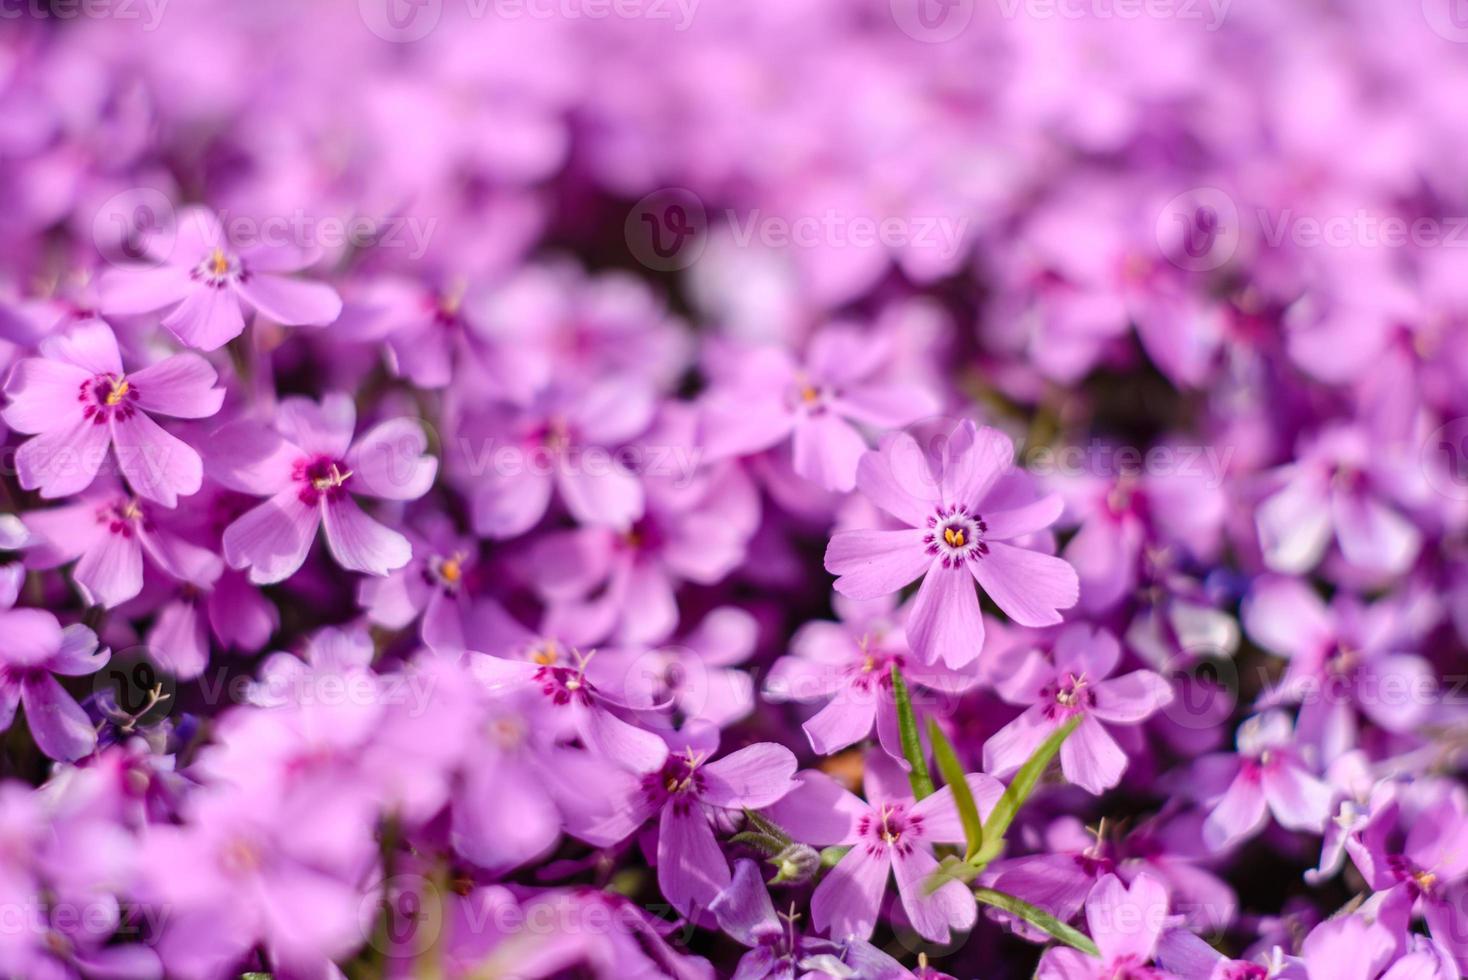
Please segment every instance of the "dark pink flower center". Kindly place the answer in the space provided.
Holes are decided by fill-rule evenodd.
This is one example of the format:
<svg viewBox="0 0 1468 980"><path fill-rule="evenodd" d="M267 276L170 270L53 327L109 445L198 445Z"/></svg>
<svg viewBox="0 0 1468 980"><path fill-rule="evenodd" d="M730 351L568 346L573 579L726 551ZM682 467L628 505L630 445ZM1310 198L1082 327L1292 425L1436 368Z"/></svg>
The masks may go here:
<svg viewBox="0 0 1468 980"><path fill-rule="evenodd" d="M641 783L641 791L649 804L660 805L671 800L675 808L684 813L695 804L705 788L704 779L699 767L704 757L690 752L683 755L671 755L660 771L644 776Z"/></svg>
<svg viewBox="0 0 1468 980"><path fill-rule="evenodd" d="M125 421L137 412L136 403L140 391L124 376L104 374L95 376L80 385L78 399L83 405L83 415L97 424L103 424L114 417Z"/></svg>
<svg viewBox="0 0 1468 980"><path fill-rule="evenodd" d="M1049 685L1042 691L1042 697L1046 705L1046 716L1052 718L1067 718L1076 714L1082 713L1094 705L1095 696L1085 675L1067 674L1065 678Z"/></svg>
<svg viewBox="0 0 1468 980"><path fill-rule="evenodd" d="M341 499L346 495L345 484L353 474L341 461L327 456L318 456L314 458L298 460L293 471L293 480L300 484L299 495L302 502L314 506L323 499L330 501Z"/></svg>
<svg viewBox="0 0 1468 980"><path fill-rule="evenodd" d="M139 529L147 531L152 529L152 525L139 503L135 500L111 501L96 510L96 520L98 524L106 525L110 533L126 538L132 538Z"/></svg>
<svg viewBox="0 0 1468 980"><path fill-rule="evenodd" d="M952 505L946 508L939 507L927 522L929 530L923 538L928 554L941 558L945 568L955 568L967 560L975 560L987 554L989 549L982 539L988 527L979 515L970 515L965 505Z"/></svg>
<svg viewBox="0 0 1468 980"><path fill-rule="evenodd" d="M557 706L566 706L574 701L589 707L595 689L585 678L582 672L576 668L546 665L536 671L534 678L541 686L542 693Z"/></svg>
<svg viewBox="0 0 1468 980"><path fill-rule="evenodd" d="M904 856L913 852L915 843L925 836L922 816L908 812L904 803L885 803L865 814L858 821L858 835L864 839L868 853L876 855L886 848L891 848Z"/></svg>

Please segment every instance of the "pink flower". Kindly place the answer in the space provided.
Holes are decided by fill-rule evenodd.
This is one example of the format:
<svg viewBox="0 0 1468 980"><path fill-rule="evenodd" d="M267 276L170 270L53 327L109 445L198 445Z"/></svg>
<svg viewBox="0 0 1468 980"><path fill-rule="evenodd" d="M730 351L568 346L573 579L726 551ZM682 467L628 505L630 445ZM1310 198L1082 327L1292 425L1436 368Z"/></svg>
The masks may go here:
<svg viewBox="0 0 1468 980"><path fill-rule="evenodd" d="M859 425L887 429L909 424L937 411L940 403L923 387L882 378L894 354L890 335L866 334L851 326L833 325L817 331L801 364L775 346L735 353L734 363L705 401L704 438L710 458L763 451L790 439L795 473L829 490L849 492L855 484L858 461L868 447Z"/></svg>
<svg viewBox="0 0 1468 980"><path fill-rule="evenodd" d="M217 373L203 358L191 353L179 353L127 375L112 330L99 320L87 320L41 342L41 356L17 362L5 388L10 403L3 411L5 422L19 432L36 435L21 445L15 459L21 486L40 490L43 497L54 498L81 492L93 482L111 445L121 474L137 494L170 507L201 488L202 466L198 452L154 422L149 413L185 418L202 418L214 415L223 403L224 391L215 387Z"/></svg>
<svg viewBox="0 0 1468 980"><path fill-rule="evenodd" d="M25 573L18 565L0 569L0 675L0 732L10 728L18 706L23 706L33 739L44 754L56 760L74 760L90 754L96 747L96 732L86 713L52 675L81 676L93 674L108 662L108 651L97 652L97 638L91 629L79 624L62 628L55 616L45 610L12 608Z"/></svg>
<svg viewBox="0 0 1468 980"><path fill-rule="evenodd" d="M1209 785L1227 779L1227 787L1206 819L1203 829L1204 841L1214 850L1222 850L1261 831L1270 812L1284 828L1319 833L1329 816L1333 797L1331 788L1307 771L1295 746L1295 738L1289 718L1282 711L1272 711L1249 719L1238 728L1238 757L1216 755L1199 760L1200 774Z"/></svg>
<svg viewBox="0 0 1468 980"><path fill-rule="evenodd" d="M161 322L183 343L204 350L215 350L244 331L244 312L249 309L283 325L326 325L338 318L343 304L331 286L288 278L279 273L295 272L312 263L315 257L298 247L259 245L236 249L213 212L200 206L181 210L172 243L163 235L151 235L142 246L159 265L126 265L106 272L100 283L103 313L125 315L167 310Z"/></svg>
<svg viewBox="0 0 1468 980"><path fill-rule="evenodd" d="M1096 885L1086 903L1086 915L1089 934L1099 949L1100 957L1094 957L1070 947L1055 947L1047 951L1036 974L1037 980L1162 980L1168 975L1147 965L1155 955L1163 927L1167 922L1168 895L1163 885L1146 873L1139 875L1128 888L1116 875L1108 875Z"/></svg>
<svg viewBox="0 0 1468 980"><path fill-rule="evenodd" d="M248 421L232 422L211 436L210 475L234 490L271 498L234 521L223 534L224 554L232 568L250 568L250 580L260 585L285 580L303 564L318 529L324 524L328 546L338 563L347 569L380 576L403 566L412 558L409 540L368 516L353 499L353 493L400 501L417 499L427 492L437 472L437 460L424 455L427 439L419 422L403 417L382 422L353 442L357 411L348 396L334 393L318 403L302 398L287 398L280 404L274 431Z"/></svg>
<svg viewBox="0 0 1468 980"><path fill-rule="evenodd" d="M935 843L962 843L965 834L949 786L915 803L903 772L883 751L868 752L865 773L866 802L861 800L820 772L801 773L796 788L765 812L797 841L817 846L850 845L850 850L820 882L812 897L813 924L837 940L869 938L876 925L889 875L895 874L904 909L915 930L930 941L947 943L951 929L968 930L977 918L973 896L961 882L948 882L930 895L925 885L938 863L931 850ZM1002 796L1003 786L987 775L975 774L967 778L981 816L986 815Z"/></svg>
<svg viewBox="0 0 1468 980"><path fill-rule="evenodd" d="M812 702L830 699L802 727L814 751L824 756L835 753L871 735L874 727L881 745L894 759L903 759L895 700L892 691L891 667L897 666L909 686L919 686L956 700L959 695L979 681L972 673L959 674L942 664L926 665L911 655L901 624L903 613L884 600L861 603L837 595L834 604L842 622L815 621L804 624L791 639L791 655L780 658L772 666L765 682L765 698L770 701ZM913 693L915 702L924 695Z"/></svg>
<svg viewBox="0 0 1468 980"><path fill-rule="evenodd" d="M1083 719L1061 747L1061 767L1067 779L1096 795L1118 784L1127 766L1127 756L1108 731L1106 725L1136 725L1173 700L1173 692L1162 675L1146 669L1109 679L1120 658L1120 647L1112 634L1078 622L1064 627L1056 637L1052 658L1032 651L1017 672L998 682L998 693L1009 703L1030 705L1025 712L990 738L985 746L985 769L1000 778L1016 772L1048 736L1075 716Z"/></svg>
<svg viewBox="0 0 1468 980"><path fill-rule="evenodd" d="M224 565L214 552L191 543L158 521L159 510L113 487L102 487L68 505L27 513L23 519L34 540L26 547L26 567L48 570L75 560L72 578L88 603L112 608L137 596L143 587L145 563L175 580L207 589L220 576Z"/></svg>
<svg viewBox="0 0 1468 980"><path fill-rule="evenodd" d="M922 659L958 668L977 659L983 645L984 627L970 574L1003 611L1021 625L1037 627L1060 623L1059 609L1072 607L1078 599L1078 577L1062 559L1018 545L1013 541L1044 530L1060 516L1063 502L1056 494L1034 499L1023 479L1015 479L1012 440L996 430L965 420L945 437L944 453L926 452L908 432L885 438L880 449L863 455L858 467L857 487L866 498L906 526L900 530L852 530L835 533L824 556L827 570L837 575L835 590L855 599L873 599L896 592L921 575L924 579L911 606L907 626L909 644Z"/></svg>

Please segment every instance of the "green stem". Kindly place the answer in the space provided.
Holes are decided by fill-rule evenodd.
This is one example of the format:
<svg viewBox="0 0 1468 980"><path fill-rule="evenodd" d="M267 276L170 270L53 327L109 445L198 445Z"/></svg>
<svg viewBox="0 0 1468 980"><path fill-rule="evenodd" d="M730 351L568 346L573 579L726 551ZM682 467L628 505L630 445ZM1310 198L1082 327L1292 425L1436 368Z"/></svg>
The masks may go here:
<svg viewBox="0 0 1468 980"><path fill-rule="evenodd" d="M894 698L898 715L900 738L904 754L910 766L909 777L916 801L922 800L936 791L931 776L928 770L920 736L906 686L898 667L894 662L890 669Z"/></svg>
<svg viewBox="0 0 1468 980"><path fill-rule="evenodd" d="M1098 947L1088 936L1039 908L1009 894L980 886L974 893L978 901L1005 911L1037 927L1057 940L1094 957L1101 956Z"/></svg>

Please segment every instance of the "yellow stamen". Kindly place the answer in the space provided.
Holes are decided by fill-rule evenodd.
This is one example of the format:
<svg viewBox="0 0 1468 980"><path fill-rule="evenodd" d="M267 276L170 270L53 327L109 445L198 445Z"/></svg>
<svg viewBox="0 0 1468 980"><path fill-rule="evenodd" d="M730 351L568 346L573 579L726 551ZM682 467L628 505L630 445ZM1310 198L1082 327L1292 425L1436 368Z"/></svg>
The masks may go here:
<svg viewBox="0 0 1468 980"><path fill-rule="evenodd" d="M545 666L557 663L559 659L558 649L555 640L548 640L535 650L530 659L538 665Z"/></svg>
<svg viewBox="0 0 1468 980"><path fill-rule="evenodd" d="M962 548L965 544L965 535L961 529L947 528L944 531L944 539L947 544L955 548Z"/></svg>
<svg viewBox="0 0 1468 980"><path fill-rule="evenodd" d="M105 403L109 406L116 406L126 397L130 389L130 385L125 378L118 378L112 381L110 389L105 398Z"/></svg>
<svg viewBox="0 0 1468 980"><path fill-rule="evenodd" d="M208 260L209 269L211 273L216 276L224 276L229 270L229 261L222 249L215 247Z"/></svg>
<svg viewBox="0 0 1468 980"><path fill-rule="evenodd" d="M463 574L461 561L457 556L443 560L439 567L439 574L444 581L450 584L458 584L462 579Z"/></svg>
<svg viewBox="0 0 1468 980"><path fill-rule="evenodd" d="M1414 879L1423 891L1429 891L1433 888L1437 881L1437 877L1435 873L1428 871L1422 871L1414 874Z"/></svg>
<svg viewBox="0 0 1468 980"><path fill-rule="evenodd" d="M814 387L809 385L804 385L800 390L800 397L807 404L816 402L819 398L820 394L818 390Z"/></svg>
<svg viewBox="0 0 1468 980"><path fill-rule="evenodd" d="M353 473L349 470L339 470L334 462L330 468L330 473L326 476L314 478L311 482L316 490L324 490L342 485Z"/></svg>

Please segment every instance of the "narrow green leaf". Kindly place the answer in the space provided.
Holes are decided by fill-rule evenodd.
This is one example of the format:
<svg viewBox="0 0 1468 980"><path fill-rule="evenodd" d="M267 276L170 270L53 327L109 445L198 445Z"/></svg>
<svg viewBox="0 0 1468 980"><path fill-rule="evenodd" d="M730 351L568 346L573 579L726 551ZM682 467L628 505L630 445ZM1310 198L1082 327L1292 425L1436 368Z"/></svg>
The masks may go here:
<svg viewBox="0 0 1468 980"><path fill-rule="evenodd" d="M743 809L747 822L759 833L777 840L788 846L793 842L789 835L773 821L758 812L747 808Z"/></svg>
<svg viewBox="0 0 1468 980"><path fill-rule="evenodd" d="M938 868L924 882L925 894L932 895L951 880L966 884L976 878L982 869L974 864L960 859L956 856L950 855L942 859Z"/></svg>
<svg viewBox="0 0 1468 980"><path fill-rule="evenodd" d="M1083 933L1046 912L1014 896L988 888L981 887L974 890L975 898L981 902L1003 910L1020 918L1042 930L1054 938L1093 957L1100 957L1100 952L1095 943Z"/></svg>
<svg viewBox="0 0 1468 980"><path fill-rule="evenodd" d="M952 745L935 719L930 718L928 726L929 739L938 768L946 785L950 787L965 832L966 846L965 860L971 860L981 851L984 841L983 825L961 764Z"/></svg>
<svg viewBox="0 0 1468 980"><path fill-rule="evenodd" d="M898 716L900 737L904 755L910 765L909 779L916 799L920 801L934 792L934 785L926 764L920 735L905 684L897 665L893 663L890 669L894 695Z"/></svg>
<svg viewBox="0 0 1468 980"><path fill-rule="evenodd" d="M1051 761L1059 751L1064 741L1080 723L1082 716L1076 715L1051 734L1017 772L999 802L984 824L984 838L992 842L1002 840L1021 806L1027 801Z"/></svg>

